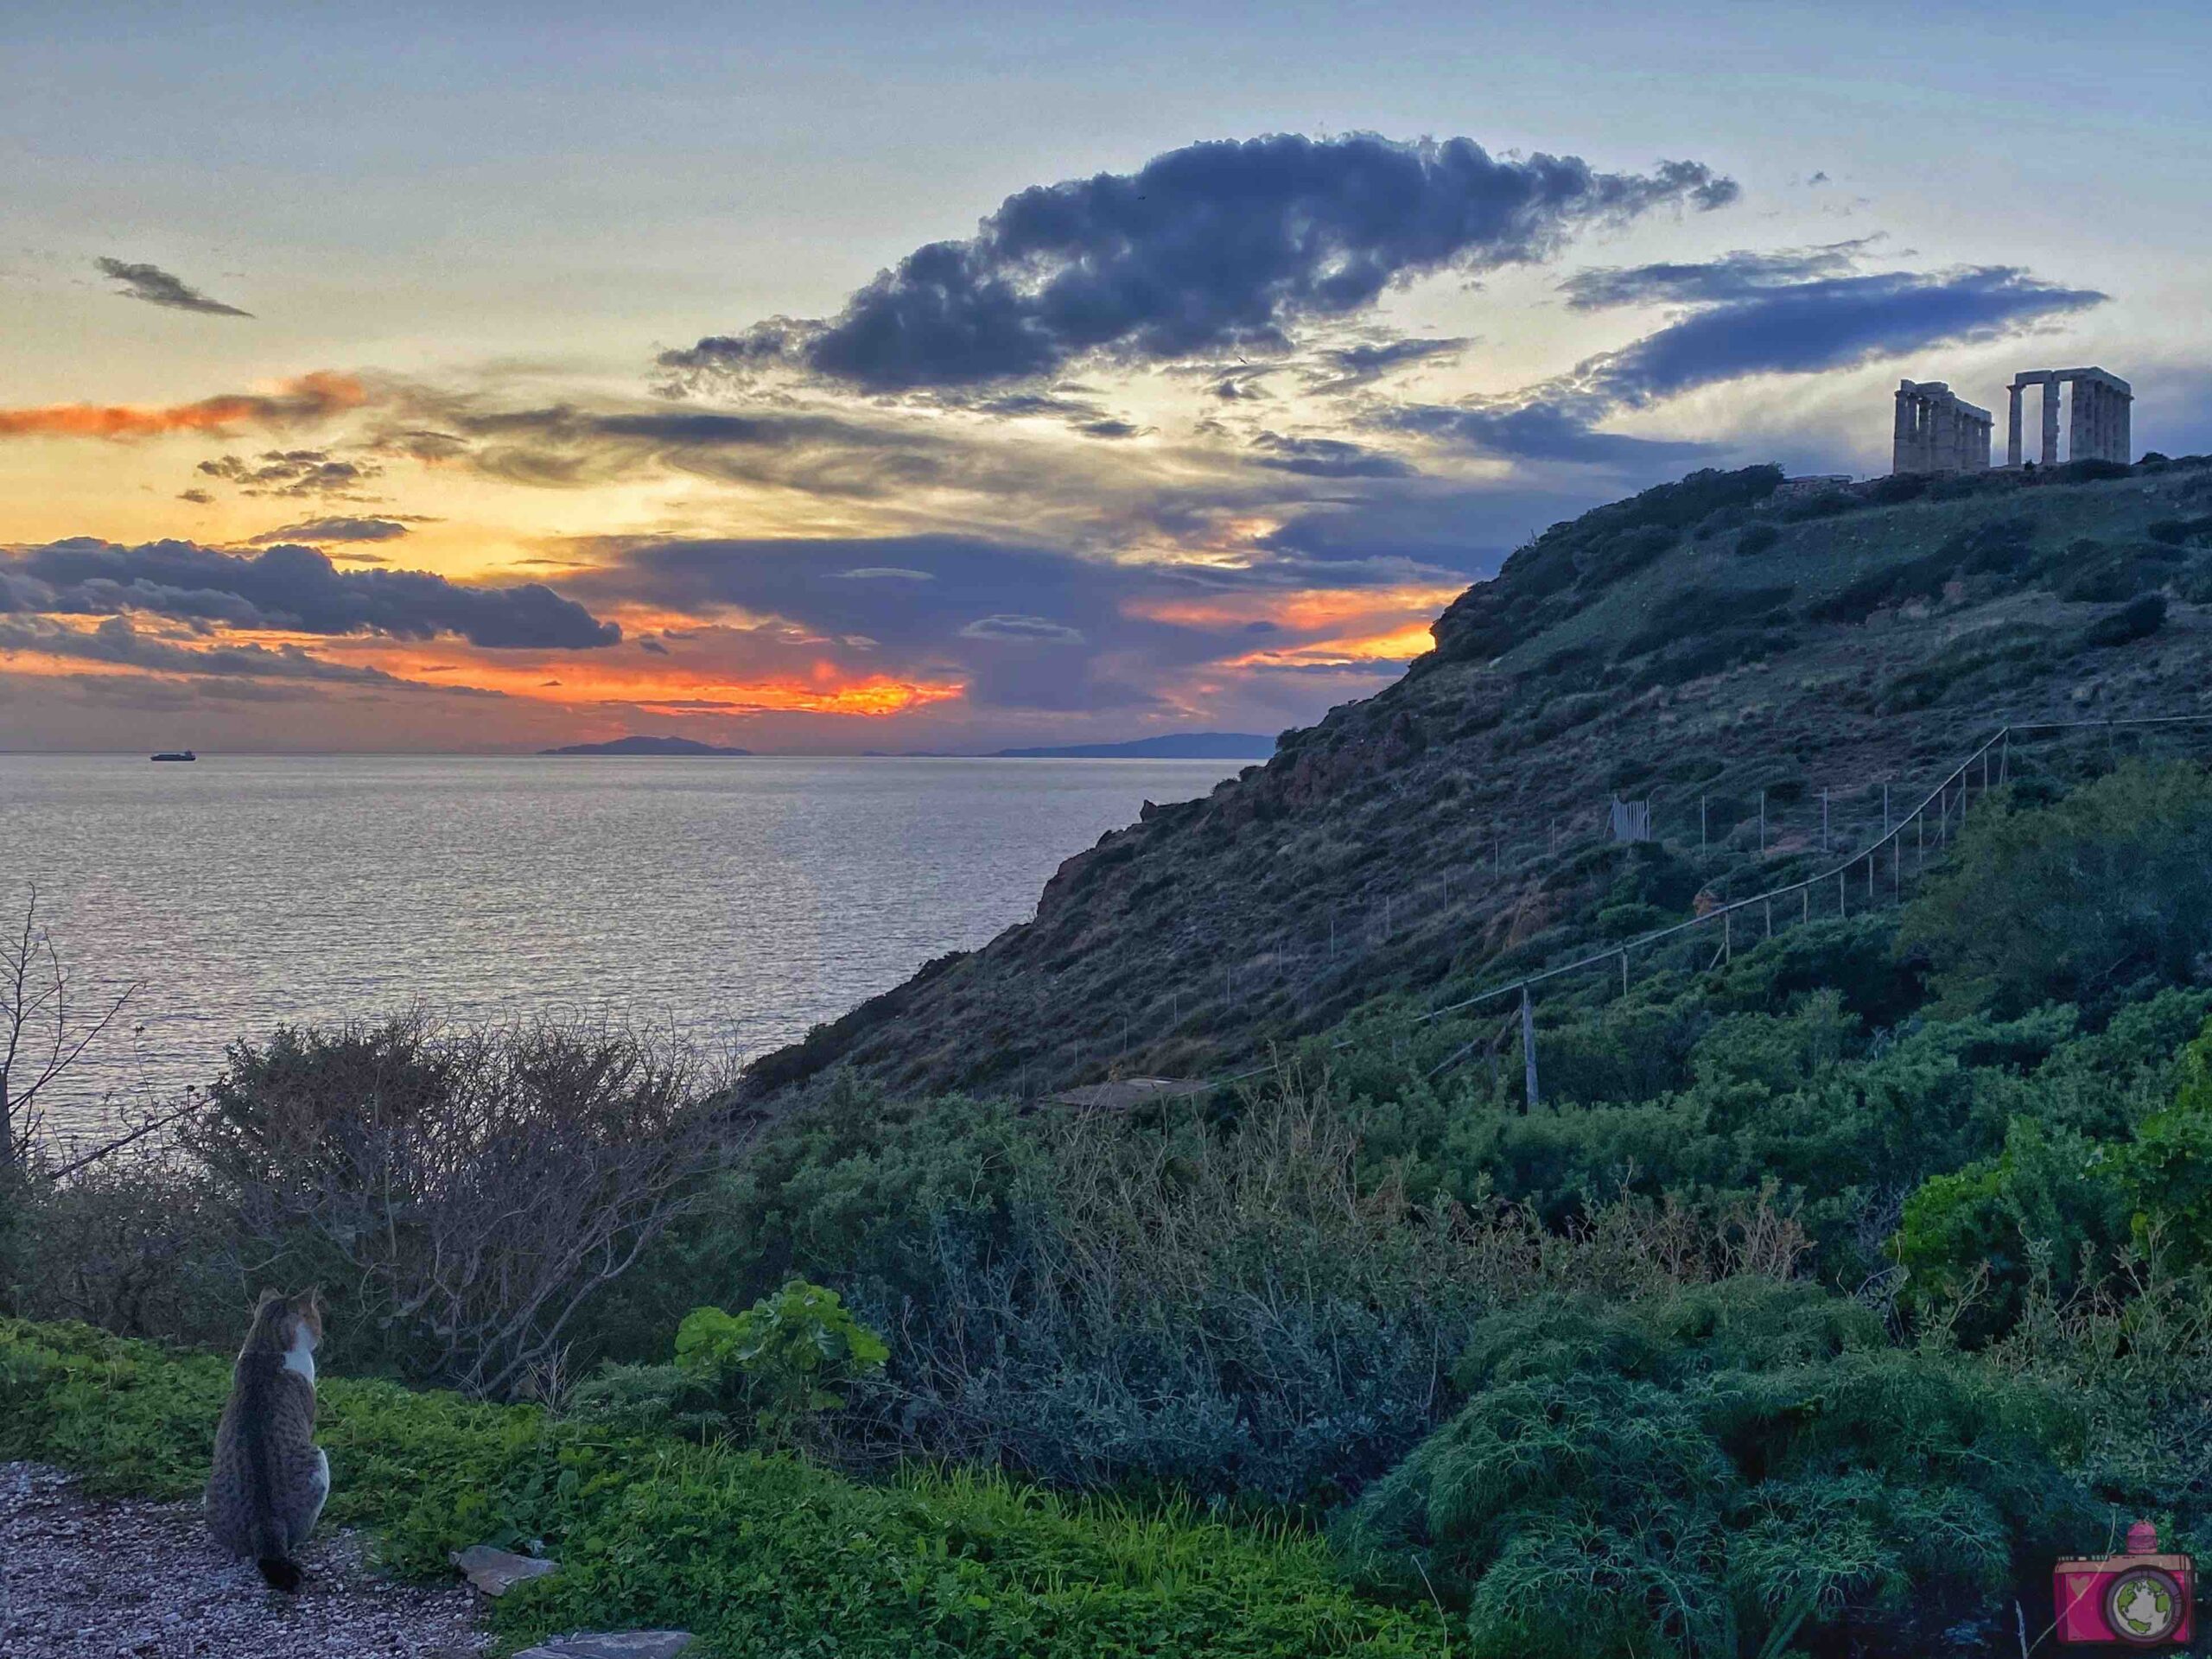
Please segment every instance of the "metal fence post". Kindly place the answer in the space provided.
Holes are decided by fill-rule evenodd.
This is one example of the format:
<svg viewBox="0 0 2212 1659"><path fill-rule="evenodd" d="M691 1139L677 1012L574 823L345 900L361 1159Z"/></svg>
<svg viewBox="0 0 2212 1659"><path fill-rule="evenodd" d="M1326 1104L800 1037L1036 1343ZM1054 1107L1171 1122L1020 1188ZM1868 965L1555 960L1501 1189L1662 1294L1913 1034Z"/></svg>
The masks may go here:
<svg viewBox="0 0 2212 1659"><path fill-rule="evenodd" d="M1521 1016L1524 1055L1525 1110L1533 1113L1539 1106L1538 1068L1535 1042L1532 1004L1528 987L1524 984L1522 989Z"/></svg>
<svg viewBox="0 0 2212 1659"><path fill-rule="evenodd" d="M1767 832L1766 790L1762 786L1759 796L1759 853L1764 855L1767 849Z"/></svg>

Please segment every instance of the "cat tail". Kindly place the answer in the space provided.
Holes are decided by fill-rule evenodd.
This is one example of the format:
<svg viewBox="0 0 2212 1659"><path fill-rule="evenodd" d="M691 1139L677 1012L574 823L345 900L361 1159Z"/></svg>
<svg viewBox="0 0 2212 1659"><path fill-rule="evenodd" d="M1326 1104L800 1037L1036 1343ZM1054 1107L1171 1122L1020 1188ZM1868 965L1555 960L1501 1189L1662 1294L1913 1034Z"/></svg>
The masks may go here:
<svg viewBox="0 0 2212 1659"><path fill-rule="evenodd" d="M272 1587L287 1593L297 1593L302 1581L302 1571L296 1562L283 1556L262 1556L257 1559L257 1565L261 1575Z"/></svg>
<svg viewBox="0 0 2212 1659"><path fill-rule="evenodd" d="M257 1517L251 1530L251 1541L258 1570L264 1580L273 1587L286 1593L297 1592L303 1577L300 1566L292 1559L284 1529L271 1517Z"/></svg>

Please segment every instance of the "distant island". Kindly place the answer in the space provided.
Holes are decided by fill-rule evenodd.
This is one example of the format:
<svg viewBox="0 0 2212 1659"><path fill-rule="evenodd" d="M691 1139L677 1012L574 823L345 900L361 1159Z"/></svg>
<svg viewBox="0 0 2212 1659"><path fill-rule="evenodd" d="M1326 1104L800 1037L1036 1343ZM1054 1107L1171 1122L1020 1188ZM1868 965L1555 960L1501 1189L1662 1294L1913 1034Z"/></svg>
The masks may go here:
<svg viewBox="0 0 2212 1659"><path fill-rule="evenodd" d="M1202 732L1166 734L1121 742L1002 749L989 758L1103 759L1111 758L1219 760L1236 759L1265 760L1272 755L1276 746L1274 737L1252 734Z"/></svg>
<svg viewBox="0 0 2212 1659"><path fill-rule="evenodd" d="M732 757L747 756L753 753L744 748L717 746L681 737L632 734L604 742L564 746L539 751L543 755L562 756Z"/></svg>

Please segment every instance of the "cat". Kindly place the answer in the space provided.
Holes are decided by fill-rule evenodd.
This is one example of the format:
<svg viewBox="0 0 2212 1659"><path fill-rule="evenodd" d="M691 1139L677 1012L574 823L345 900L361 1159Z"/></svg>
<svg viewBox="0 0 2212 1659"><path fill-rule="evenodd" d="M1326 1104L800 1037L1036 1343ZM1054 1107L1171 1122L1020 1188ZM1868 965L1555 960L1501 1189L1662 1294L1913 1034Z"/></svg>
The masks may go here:
<svg viewBox="0 0 2212 1659"><path fill-rule="evenodd" d="M232 1389L219 1425L206 1502L209 1525L217 1543L234 1557L253 1559L268 1584L287 1592L297 1592L303 1576L294 1554L311 1535L329 1493L328 1458L312 1440L316 1411L314 1352L322 1336L321 1309L315 1290L290 1297L272 1290L263 1294L234 1368Z"/></svg>

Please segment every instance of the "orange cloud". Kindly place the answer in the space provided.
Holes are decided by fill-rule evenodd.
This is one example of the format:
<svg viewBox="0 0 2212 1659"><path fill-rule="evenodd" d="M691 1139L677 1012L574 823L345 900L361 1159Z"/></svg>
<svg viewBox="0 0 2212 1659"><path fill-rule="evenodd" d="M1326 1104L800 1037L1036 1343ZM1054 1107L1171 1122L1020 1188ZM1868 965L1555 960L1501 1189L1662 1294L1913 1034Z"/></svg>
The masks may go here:
<svg viewBox="0 0 2212 1659"><path fill-rule="evenodd" d="M330 372L315 372L286 381L273 393L226 393L188 404L164 406L68 404L0 410L0 438L46 435L126 440L178 432L219 432L240 424L281 427L324 419L365 404L368 394L358 378Z"/></svg>
<svg viewBox="0 0 2212 1659"><path fill-rule="evenodd" d="M1135 601L1126 607L1128 614L1181 627L1218 628L1262 621L1299 632L1338 627L1357 621L1414 614L1431 616L1460 595L1465 584L1446 586L1408 586L1371 588L1319 588L1291 593L1248 593L1199 598Z"/></svg>
<svg viewBox="0 0 2212 1659"><path fill-rule="evenodd" d="M829 659L817 660L805 674L728 675L690 670L655 658L515 660L508 655L431 653L378 641L323 641L318 643L333 658L365 663L417 683L461 684L499 691L519 699L575 707L598 704L632 705L645 711L674 715L688 714L811 713L874 717L893 715L965 696L964 682L902 678L883 674L852 676Z"/></svg>
<svg viewBox="0 0 2212 1659"><path fill-rule="evenodd" d="M1234 668L1347 666L1368 663L1379 664L1407 662L1433 649L1433 640L1427 625L1421 624L1376 635L1349 637L1253 652L1230 660L1224 666Z"/></svg>

